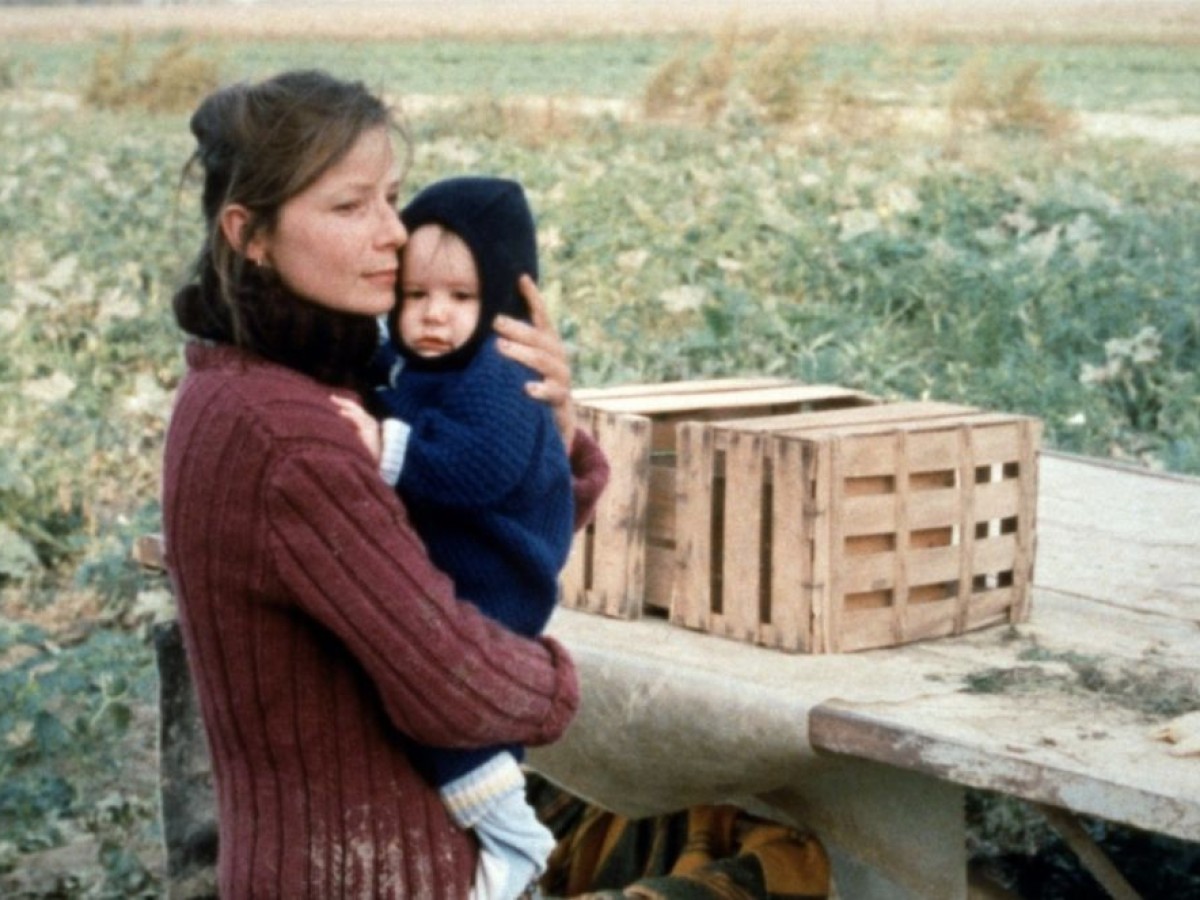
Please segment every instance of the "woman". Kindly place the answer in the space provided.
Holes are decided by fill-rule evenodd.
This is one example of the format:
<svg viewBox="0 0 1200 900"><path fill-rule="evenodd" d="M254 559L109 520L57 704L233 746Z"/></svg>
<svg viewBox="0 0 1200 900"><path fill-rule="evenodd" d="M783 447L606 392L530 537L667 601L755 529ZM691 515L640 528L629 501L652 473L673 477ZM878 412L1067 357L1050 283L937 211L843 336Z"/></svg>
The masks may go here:
<svg viewBox="0 0 1200 900"><path fill-rule="evenodd" d="M547 743L562 735L579 701L573 663L553 638L519 639L455 598L452 583L431 565L394 493L384 484L350 424L338 414L332 396L352 397L377 340L376 317L393 305L398 252L407 237L395 211L400 183L387 109L362 87L316 72L293 72L253 85L227 88L206 99L191 119L204 179L202 203L208 233L193 282L176 295L174 313L191 340L165 450L163 512L167 557L214 766L220 829L219 887L222 898L466 898L477 862L474 841L451 823L437 794L409 762L408 741L447 747ZM508 353L546 376L530 391L550 401L571 452L580 522L589 515L608 470L591 439L574 431L565 356L554 332L505 322ZM531 280L522 285L538 320L546 314Z"/></svg>

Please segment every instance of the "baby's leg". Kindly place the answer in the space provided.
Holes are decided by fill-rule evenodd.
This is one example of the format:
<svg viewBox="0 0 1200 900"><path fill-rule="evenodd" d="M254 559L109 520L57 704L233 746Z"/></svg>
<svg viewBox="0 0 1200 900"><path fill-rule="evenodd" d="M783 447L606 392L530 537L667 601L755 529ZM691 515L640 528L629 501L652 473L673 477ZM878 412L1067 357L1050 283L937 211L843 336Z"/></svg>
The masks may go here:
<svg viewBox="0 0 1200 900"><path fill-rule="evenodd" d="M521 896L546 870L549 856L555 846L554 836L538 819L526 796L524 775L512 754L504 751L476 769L442 787L442 794L455 821L462 827L474 829L480 846L479 861L470 900L512 900Z"/></svg>
<svg viewBox="0 0 1200 900"><path fill-rule="evenodd" d="M546 870L549 857L556 843L552 834L538 819L522 788L509 794L474 827L480 846L480 856L470 900L513 900L526 892Z"/></svg>

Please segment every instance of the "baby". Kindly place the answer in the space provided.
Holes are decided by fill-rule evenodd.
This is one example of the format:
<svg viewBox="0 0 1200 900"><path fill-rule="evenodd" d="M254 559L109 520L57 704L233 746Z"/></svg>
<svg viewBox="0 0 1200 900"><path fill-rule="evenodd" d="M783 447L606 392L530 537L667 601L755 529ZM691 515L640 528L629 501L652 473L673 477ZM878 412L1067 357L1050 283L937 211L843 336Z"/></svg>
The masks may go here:
<svg viewBox="0 0 1200 900"><path fill-rule="evenodd" d="M380 472L399 492L435 564L454 579L458 594L510 629L531 637L542 631L558 599L558 575L570 549L574 514L569 461L549 407L527 396L524 387L536 374L499 354L491 325L498 314L530 318L516 285L522 273L537 278L536 236L532 216L520 184L498 178L464 177L439 181L419 193L400 214L410 236L403 250L399 301L388 321L388 336L381 350L386 383L376 391L383 411L382 436L365 434L368 445L380 446ZM513 898L529 890L543 871L555 841L525 800L520 746L473 749L418 748L416 754L439 787L449 812L460 826L476 830L481 852L472 898Z"/></svg>

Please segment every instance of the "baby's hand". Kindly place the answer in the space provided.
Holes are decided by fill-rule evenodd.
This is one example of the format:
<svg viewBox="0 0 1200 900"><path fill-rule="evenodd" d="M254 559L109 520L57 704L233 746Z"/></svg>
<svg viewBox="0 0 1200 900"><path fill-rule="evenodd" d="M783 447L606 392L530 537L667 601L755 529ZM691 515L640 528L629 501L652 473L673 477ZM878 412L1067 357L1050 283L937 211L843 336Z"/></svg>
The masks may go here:
<svg viewBox="0 0 1200 900"><path fill-rule="evenodd" d="M372 416L357 402L338 396L332 396L332 400L338 409L339 413L353 425L375 463L378 464L381 456L381 438L380 423Z"/></svg>

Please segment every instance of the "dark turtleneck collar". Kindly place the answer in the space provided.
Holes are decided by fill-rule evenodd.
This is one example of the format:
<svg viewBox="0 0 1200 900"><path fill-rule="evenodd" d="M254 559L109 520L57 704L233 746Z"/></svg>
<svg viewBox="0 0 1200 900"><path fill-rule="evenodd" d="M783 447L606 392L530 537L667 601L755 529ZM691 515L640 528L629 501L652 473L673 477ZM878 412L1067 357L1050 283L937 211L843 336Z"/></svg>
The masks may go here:
<svg viewBox="0 0 1200 900"><path fill-rule="evenodd" d="M236 294L237 315L221 297L214 272L202 272L198 281L182 288L173 301L179 325L189 334L208 341L235 345L327 384L357 388L363 385L366 368L379 343L376 317L334 310L300 296L289 290L273 272L246 267Z"/></svg>

